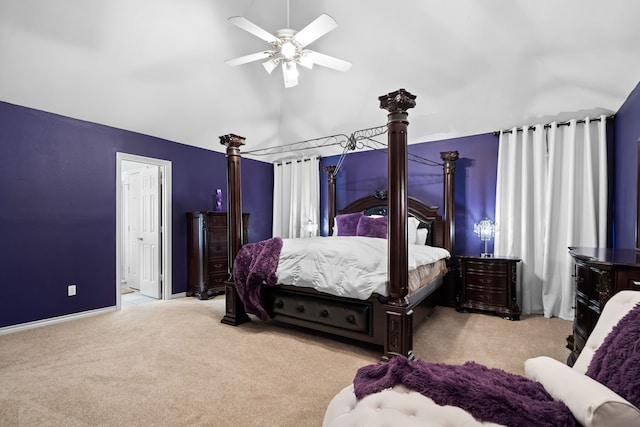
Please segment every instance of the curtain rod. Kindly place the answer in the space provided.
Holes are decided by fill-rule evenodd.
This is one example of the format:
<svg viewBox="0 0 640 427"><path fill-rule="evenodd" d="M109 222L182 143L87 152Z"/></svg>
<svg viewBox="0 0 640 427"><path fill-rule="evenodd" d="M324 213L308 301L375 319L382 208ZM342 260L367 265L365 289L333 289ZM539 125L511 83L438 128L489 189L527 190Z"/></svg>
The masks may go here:
<svg viewBox="0 0 640 427"><path fill-rule="evenodd" d="M499 136L501 132L504 133L512 133L512 129L507 130L503 130L495 131L493 133L494 136ZM522 132L523 129L531 130L535 130L535 126L529 126L525 127L519 128L518 127L517 132ZM570 123L570 121L561 122L557 123L558 127L564 126L568 126ZM615 116L613 115L605 116L605 120L613 119ZM585 123L586 121L585 119L581 119L576 121L576 123ZM599 117L595 119L590 119L590 121L600 121L602 117ZM544 128L547 129L551 127L550 123L544 125Z"/></svg>
<svg viewBox="0 0 640 427"><path fill-rule="evenodd" d="M298 163L310 161L316 158L317 157L312 158L301 159L286 161L276 162L275 165L278 166L286 165L290 164L294 162Z"/></svg>

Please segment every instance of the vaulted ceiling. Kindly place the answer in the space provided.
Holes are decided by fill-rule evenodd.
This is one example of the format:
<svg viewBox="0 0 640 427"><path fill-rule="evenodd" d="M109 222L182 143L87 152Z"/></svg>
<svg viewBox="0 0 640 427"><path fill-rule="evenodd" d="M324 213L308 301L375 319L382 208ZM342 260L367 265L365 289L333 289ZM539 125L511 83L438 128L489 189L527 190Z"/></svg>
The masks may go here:
<svg viewBox="0 0 640 427"><path fill-rule="evenodd" d="M386 124L386 112L379 108L378 96L403 88L417 96L415 108L409 111L409 143L415 143L489 132L502 128L616 112L640 79L640 2L634 0L597 1L593 0L313 0L229 0L0 0L0 100L222 152L218 136L233 133L246 137L245 151L354 131ZM287 26L287 15L292 28L298 31L324 12L334 18L339 26L309 46L314 50L352 62L352 69L345 73L317 66L310 70L302 69L298 86L285 89L280 68L269 76L259 61L231 68L223 60L269 49L269 44L229 23L228 17L241 15L271 33ZM334 154L341 149L335 148L320 154Z"/></svg>

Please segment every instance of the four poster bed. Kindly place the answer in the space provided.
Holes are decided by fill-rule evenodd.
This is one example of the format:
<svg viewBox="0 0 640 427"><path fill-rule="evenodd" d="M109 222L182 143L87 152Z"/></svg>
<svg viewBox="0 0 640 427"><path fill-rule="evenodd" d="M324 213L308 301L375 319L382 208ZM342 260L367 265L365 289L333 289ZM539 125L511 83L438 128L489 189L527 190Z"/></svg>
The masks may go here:
<svg viewBox="0 0 640 427"><path fill-rule="evenodd" d="M297 250L294 241L285 243L277 237L242 248L242 220L240 162L240 148L245 139L233 134L220 137L221 143L227 147L229 210L229 266L234 265L232 275L225 284L226 298L226 312L222 322L234 326L250 320L246 308L251 306L252 297L260 298L258 311L248 311L262 318L377 345L384 346L384 358L401 355L413 358L413 329L433 308L438 290L445 284L452 287L456 273L448 270L454 255L454 173L458 152L442 152L444 180L444 215L439 215L437 209L407 195L407 110L415 106L415 96L402 89L380 97L380 107L388 111L388 198L368 196L353 202L336 214L335 198L335 166L327 167L329 191L329 221L330 235L337 224L339 236L295 239L300 245ZM293 264L300 263L294 259L304 248L322 240L324 245L339 247L349 244L342 228L350 216L367 217L358 223L358 231L362 222L381 221L384 217L386 240L359 233L351 239L378 246L382 242L386 267L383 288L374 289L370 294L355 296L343 291L336 292L278 283L274 265L279 262L267 250L275 249L278 256L287 251L294 256ZM433 275L424 277L414 286L417 264L422 265L431 255L417 261L413 258L432 246L431 250L441 252L431 261L445 266L428 266ZM264 284L246 294L245 279L253 274ZM409 242L409 229L428 230L418 246L415 241ZM254 274L257 265L270 265L272 270ZM304 267L297 266L299 276L307 267L306 262ZM367 258L374 252L371 246L367 246ZM350 257L346 254L336 256L341 259Z"/></svg>

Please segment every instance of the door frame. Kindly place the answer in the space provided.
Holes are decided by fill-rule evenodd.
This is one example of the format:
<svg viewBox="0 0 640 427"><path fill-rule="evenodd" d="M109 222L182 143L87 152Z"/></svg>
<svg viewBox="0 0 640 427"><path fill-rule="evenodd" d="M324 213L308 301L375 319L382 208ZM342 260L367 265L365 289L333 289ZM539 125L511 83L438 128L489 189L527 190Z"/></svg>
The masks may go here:
<svg viewBox="0 0 640 427"><path fill-rule="evenodd" d="M161 182L161 217L162 223L161 244L162 248L160 277L162 281L162 300L171 299L172 295L172 208L172 165L170 161L120 152L116 152L116 284L116 309L121 310L121 265L123 238L123 215L122 166L122 161L131 161L159 166L162 175Z"/></svg>

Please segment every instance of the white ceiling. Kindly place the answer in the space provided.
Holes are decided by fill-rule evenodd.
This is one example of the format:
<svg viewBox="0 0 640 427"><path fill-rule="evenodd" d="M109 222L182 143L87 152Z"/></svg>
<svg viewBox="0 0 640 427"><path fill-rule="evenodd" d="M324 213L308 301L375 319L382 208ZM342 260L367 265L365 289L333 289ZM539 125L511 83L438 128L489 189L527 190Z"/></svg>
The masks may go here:
<svg viewBox="0 0 640 427"><path fill-rule="evenodd" d="M240 14L271 33L287 26L287 0L0 0L0 100L223 152L218 136L233 133L246 137L245 151L384 125L387 113L379 108L378 96L403 88L417 96L415 109L409 110L409 143L415 143L490 132L498 129L617 111L640 79L640 4L639 0L401 0L290 0L290 26L298 31L324 12L336 19L338 27L309 46L315 50L354 63L346 74L317 66L312 70L302 69L298 86L285 90L280 68L268 76L259 61L232 68L222 61L267 49L269 44L227 22L228 17Z"/></svg>

